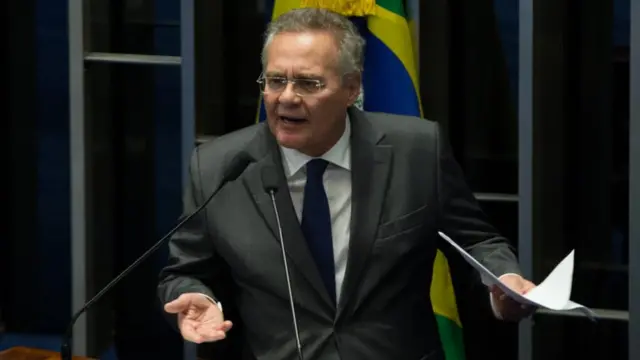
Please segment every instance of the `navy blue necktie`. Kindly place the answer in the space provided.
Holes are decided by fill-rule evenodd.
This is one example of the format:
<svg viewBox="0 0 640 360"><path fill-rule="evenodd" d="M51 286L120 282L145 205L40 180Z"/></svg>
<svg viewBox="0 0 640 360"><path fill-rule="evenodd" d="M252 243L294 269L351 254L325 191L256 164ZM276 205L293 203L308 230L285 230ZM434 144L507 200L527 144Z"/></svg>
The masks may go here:
<svg viewBox="0 0 640 360"><path fill-rule="evenodd" d="M323 183L323 176L328 164L327 160L319 159L313 159L306 164L307 178L304 193L301 228L306 239L311 253L316 263L323 281L334 303L336 298L335 273L335 267L333 255L333 248L331 218L328 200Z"/></svg>

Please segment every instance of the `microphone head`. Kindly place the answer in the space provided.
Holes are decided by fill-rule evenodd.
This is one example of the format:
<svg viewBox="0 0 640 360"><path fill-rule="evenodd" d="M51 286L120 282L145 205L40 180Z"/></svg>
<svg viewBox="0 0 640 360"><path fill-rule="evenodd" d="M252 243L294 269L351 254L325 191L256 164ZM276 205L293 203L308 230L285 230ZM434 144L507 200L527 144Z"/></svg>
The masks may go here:
<svg viewBox="0 0 640 360"><path fill-rule="evenodd" d="M279 186L278 173L275 166L265 166L262 170L261 174L263 185L265 192L270 193L277 193Z"/></svg>

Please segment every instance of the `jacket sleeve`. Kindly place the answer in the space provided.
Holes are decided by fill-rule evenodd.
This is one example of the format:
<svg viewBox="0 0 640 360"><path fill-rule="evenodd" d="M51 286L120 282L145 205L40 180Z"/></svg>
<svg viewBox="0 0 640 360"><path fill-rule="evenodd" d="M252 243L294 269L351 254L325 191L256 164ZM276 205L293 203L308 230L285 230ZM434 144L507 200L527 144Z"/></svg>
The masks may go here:
<svg viewBox="0 0 640 360"><path fill-rule="evenodd" d="M492 226L466 183L462 170L454 158L448 144L441 134L439 127L436 135L438 159L438 191L440 211L439 227L454 241L462 247L497 276L509 273L521 274L515 252L509 241L498 233L496 229ZM443 247L451 247L444 240L440 239Z"/></svg>
<svg viewBox="0 0 640 360"><path fill-rule="evenodd" d="M201 293L217 301L217 299L209 286L222 266L221 259L217 258L210 231L205 208L183 225L171 238L168 245L169 254L167 264L160 272L158 288L158 295L162 304L172 301L185 293ZM197 148L192 155L189 168L188 183L184 191L183 200L183 209L180 221L196 211L206 198L202 188Z"/></svg>

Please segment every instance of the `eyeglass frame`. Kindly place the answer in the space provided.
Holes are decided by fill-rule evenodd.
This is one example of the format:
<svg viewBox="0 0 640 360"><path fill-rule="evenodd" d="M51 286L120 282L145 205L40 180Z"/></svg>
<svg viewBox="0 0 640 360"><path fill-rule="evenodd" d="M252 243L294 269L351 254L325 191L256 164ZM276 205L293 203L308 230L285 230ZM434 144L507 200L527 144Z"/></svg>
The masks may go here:
<svg viewBox="0 0 640 360"><path fill-rule="evenodd" d="M326 83L318 79L302 78L295 79L290 79L286 77L278 76L267 76L262 72L256 81L260 86L261 93L268 94L270 93L277 94L281 93L286 89L289 84L292 84L294 93L300 97L313 96L318 94L322 90L326 88ZM296 91L296 82L300 82L302 81L314 83L316 88L315 92L306 94L302 94L298 91ZM278 79L283 81L284 86L282 90L277 91L268 91L266 82L264 82L268 79Z"/></svg>

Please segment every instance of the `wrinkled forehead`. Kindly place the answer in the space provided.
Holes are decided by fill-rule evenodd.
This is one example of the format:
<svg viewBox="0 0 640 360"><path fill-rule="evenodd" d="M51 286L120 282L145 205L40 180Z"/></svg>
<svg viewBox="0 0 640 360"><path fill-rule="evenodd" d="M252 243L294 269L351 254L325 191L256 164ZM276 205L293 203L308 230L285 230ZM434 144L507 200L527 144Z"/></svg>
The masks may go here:
<svg viewBox="0 0 640 360"><path fill-rule="evenodd" d="M285 75L302 74L324 76L336 71L339 58L339 52L336 43L332 34L327 32L313 31L315 32L286 32L275 35L267 50L265 73L277 73Z"/></svg>

